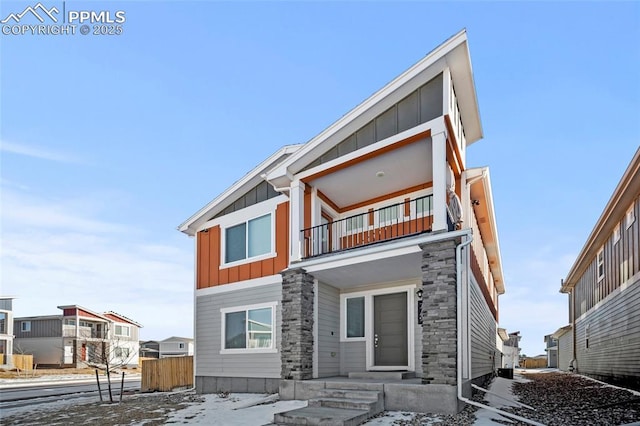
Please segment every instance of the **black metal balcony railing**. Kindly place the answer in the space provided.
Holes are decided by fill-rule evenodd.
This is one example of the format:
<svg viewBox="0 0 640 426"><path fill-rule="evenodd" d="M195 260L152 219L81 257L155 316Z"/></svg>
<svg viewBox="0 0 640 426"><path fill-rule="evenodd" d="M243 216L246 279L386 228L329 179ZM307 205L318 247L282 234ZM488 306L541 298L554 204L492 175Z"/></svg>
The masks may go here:
<svg viewBox="0 0 640 426"><path fill-rule="evenodd" d="M302 230L303 251L302 256L307 258L341 251L432 231L433 195L423 197L391 205Z"/></svg>

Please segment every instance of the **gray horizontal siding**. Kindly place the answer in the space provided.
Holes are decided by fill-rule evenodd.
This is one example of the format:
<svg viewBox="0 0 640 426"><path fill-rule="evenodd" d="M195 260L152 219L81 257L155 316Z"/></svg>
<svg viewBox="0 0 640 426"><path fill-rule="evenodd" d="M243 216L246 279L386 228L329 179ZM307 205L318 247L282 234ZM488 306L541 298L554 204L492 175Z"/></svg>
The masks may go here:
<svg viewBox="0 0 640 426"><path fill-rule="evenodd" d="M341 362L340 375L347 375L351 372L362 372L366 371L366 344L363 340L358 342L341 342L340 347L340 358Z"/></svg>
<svg viewBox="0 0 640 426"><path fill-rule="evenodd" d="M29 320L27 319L23 320L19 319L14 320L14 334L15 338L29 338L52 337L62 337L62 322L61 318L51 318L47 319L40 319L42 320L34 319ZM31 332L21 332L21 323L24 321L31 321Z"/></svg>
<svg viewBox="0 0 640 426"><path fill-rule="evenodd" d="M470 290L471 342L471 361L472 365L471 372L472 378L476 378L487 374L491 374L494 370L495 360L497 350L496 343L496 322L475 280L471 278Z"/></svg>
<svg viewBox="0 0 640 426"><path fill-rule="evenodd" d="M595 309L590 311L576 322L576 349L579 373L602 376L614 378L633 377L640 377L640 316L637 311L640 304L640 275L636 275L635 281L622 291L619 290L612 294ZM590 345L587 349L587 337Z"/></svg>
<svg viewBox="0 0 640 426"><path fill-rule="evenodd" d="M558 340L558 368L562 371L569 371L569 367L573 358L573 335L572 330L562 335Z"/></svg>
<svg viewBox="0 0 640 426"><path fill-rule="evenodd" d="M278 302L276 309L276 323L274 327L276 335L276 346L279 351L280 345L281 315L281 298L282 292L280 283L253 287L249 290L241 290L211 295L196 297L196 334L195 338L196 376L245 377L279 378L281 373L281 366L280 353L232 354L220 354L221 346L221 309L226 308L263 303Z"/></svg>
<svg viewBox="0 0 640 426"><path fill-rule="evenodd" d="M317 331L318 357L318 377L328 377L335 376L340 374L340 343L339 339L340 333L340 307L339 290L323 283L318 283L318 311L317 315L318 319Z"/></svg>

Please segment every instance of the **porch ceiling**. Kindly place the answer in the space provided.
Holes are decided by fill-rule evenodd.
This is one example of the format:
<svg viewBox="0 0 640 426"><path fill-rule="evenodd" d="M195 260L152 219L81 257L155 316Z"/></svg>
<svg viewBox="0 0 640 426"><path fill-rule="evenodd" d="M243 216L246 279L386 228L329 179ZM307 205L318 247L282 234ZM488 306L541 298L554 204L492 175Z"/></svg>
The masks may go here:
<svg viewBox="0 0 640 426"><path fill-rule="evenodd" d="M340 168L340 165L334 166L335 171L310 181L311 185L319 190L341 208L373 199L398 191L432 181L432 154L431 139L427 138L391 151L356 163L348 167ZM381 171L384 176L378 176Z"/></svg>
<svg viewBox="0 0 640 426"><path fill-rule="evenodd" d="M320 267L304 267L307 271L320 281L337 288L344 289L353 288L365 285L371 285L411 279L421 277L421 262L422 250L416 245L396 251L396 255L391 257L373 256L360 256L356 258L333 261L329 260Z"/></svg>

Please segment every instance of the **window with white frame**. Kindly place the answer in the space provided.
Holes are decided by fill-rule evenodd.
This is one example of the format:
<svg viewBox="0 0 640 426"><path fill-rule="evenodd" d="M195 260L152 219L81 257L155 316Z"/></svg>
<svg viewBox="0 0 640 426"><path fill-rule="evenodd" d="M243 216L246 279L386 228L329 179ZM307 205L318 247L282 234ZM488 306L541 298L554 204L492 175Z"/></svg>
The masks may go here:
<svg viewBox="0 0 640 426"><path fill-rule="evenodd" d="M115 327L115 335L117 336L130 337L130 327L127 326L117 325Z"/></svg>
<svg viewBox="0 0 640 426"><path fill-rule="evenodd" d="M270 351L275 350L275 332L274 328L275 318L275 302L267 305L256 305L244 307L230 308L225 308L221 310L222 316L222 347L223 351Z"/></svg>
<svg viewBox="0 0 640 426"><path fill-rule="evenodd" d="M346 327L345 334L346 338L361 338L365 337L365 299L363 295L359 297L345 298L346 320Z"/></svg>
<svg viewBox="0 0 640 426"><path fill-rule="evenodd" d="M345 222L346 230L347 233L352 232L356 232L362 230L364 227L364 213L359 215L346 218Z"/></svg>
<svg viewBox="0 0 640 426"><path fill-rule="evenodd" d="M618 242L620 240L621 236L621 234L620 223L618 223L614 229L613 234L613 242L614 244Z"/></svg>
<svg viewBox="0 0 640 426"><path fill-rule="evenodd" d="M65 319L64 322L65 325L75 326L76 322L75 319Z"/></svg>
<svg viewBox="0 0 640 426"><path fill-rule="evenodd" d="M225 233L225 263L229 263L270 253L272 249L272 228L271 213L264 215L230 227L226 228Z"/></svg>
<svg viewBox="0 0 640 426"><path fill-rule="evenodd" d="M625 224L627 230L631 227L635 220L635 216L634 205L632 205L627 212L625 216Z"/></svg>
<svg viewBox="0 0 640 426"><path fill-rule="evenodd" d="M185 344L183 343L179 343L178 345L179 349L183 349L185 348Z"/></svg>
<svg viewBox="0 0 640 426"><path fill-rule="evenodd" d="M426 197L422 197L415 200L416 204L416 211L417 215L430 214L431 214L432 206L432 197L430 196L424 196Z"/></svg>
<svg viewBox="0 0 640 426"><path fill-rule="evenodd" d="M392 223L397 222L399 217L400 205L396 204L391 206L385 207L378 210L379 225L383 225Z"/></svg>
<svg viewBox="0 0 640 426"><path fill-rule="evenodd" d="M602 280L604 277L605 273L604 256L604 251L602 247L598 252L597 255L597 273L598 281Z"/></svg>
<svg viewBox="0 0 640 426"><path fill-rule="evenodd" d="M130 352L130 348L122 347L115 347L114 355L118 358L125 359L129 357Z"/></svg>
<svg viewBox="0 0 640 426"><path fill-rule="evenodd" d="M31 330L31 321L22 321L21 324L21 331L24 332L30 332Z"/></svg>

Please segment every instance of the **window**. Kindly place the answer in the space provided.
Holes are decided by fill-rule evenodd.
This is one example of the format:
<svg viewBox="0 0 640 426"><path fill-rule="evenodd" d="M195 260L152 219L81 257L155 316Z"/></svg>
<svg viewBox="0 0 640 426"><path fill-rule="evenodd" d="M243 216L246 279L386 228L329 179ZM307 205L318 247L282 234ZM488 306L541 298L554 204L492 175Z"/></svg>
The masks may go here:
<svg viewBox="0 0 640 426"><path fill-rule="evenodd" d="M632 205L627 212L625 216L625 223L626 229L629 229L632 225L635 220L635 217L634 206Z"/></svg>
<svg viewBox="0 0 640 426"><path fill-rule="evenodd" d="M243 351L248 350L257 351L264 350L271 351L275 350L275 335L273 325L275 321L275 303L268 305L257 305L239 308L226 308L221 310L223 325L223 340L222 345L223 351Z"/></svg>
<svg viewBox="0 0 640 426"><path fill-rule="evenodd" d="M114 353L115 357L124 359L128 358L130 353L130 349L129 348L119 347L115 347L115 349Z"/></svg>
<svg viewBox="0 0 640 426"><path fill-rule="evenodd" d="M431 205L432 201L432 197L430 196L427 196L416 199L416 211L418 215L423 214L430 214L431 212L432 207Z"/></svg>
<svg viewBox="0 0 640 426"><path fill-rule="evenodd" d="M349 232L357 231L363 229L364 225L364 214L360 214L362 215L353 216L345 219L346 227L346 231Z"/></svg>
<svg viewBox="0 0 640 426"><path fill-rule="evenodd" d="M117 336L121 336L130 337L130 328L127 326L116 325L115 328L115 335Z"/></svg>
<svg viewBox="0 0 640 426"><path fill-rule="evenodd" d="M185 344L183 343L179 343L178 345L179 349L183 349L185 348Z"/></svg>
<svg viewBox="0 0 640 426"><path fill-rule="evenodd" d="M271 240L271 214L268 214L228 228L226 228L225 234L225 263L228 263L270 253L272 245Z"/></svg>
<svg viewBox="0 0 640 426"><path fill-rule="evenodd" d="M65 325L75 326L76 322L75 319L65 319L64 322Z"/></svg>
<svg viewBox="0 0 640 426"><path fill-rule="evenodd" d="M605 274L604 259L604 253L602 248L598 251L597 258L597 271L598 281L602 280L603 279Z"/></svg>
<svg viewBox="0 0 640 426"><path fill-rule="evenodd" d="M30 332L31 330L31 321L22 321L21 324L21 331L24 332Z"/></svg>
<svg viewBox="0 0 640 426"><path fill-rule="evenodd" d="M620 224L618 223L614 229L613 234L613 243L615 244L620 240L621 236Z"/></svg>
<svg viewBox="0 0 640 426"><path fill-rule="evenodd" d="M355 297L346 299L346 338L361 338L365 337L364 331L365 329L364 325L365 321L365 300L364 295L360 297Z"/></svg>
<svg viewBox="0 0 640 426"><path fill-rule="evenodd" d="M386 207L379 210L379 224L383 225L391 223L396 222L399 216L399 205L391 205L393 206Z"/></svg>

